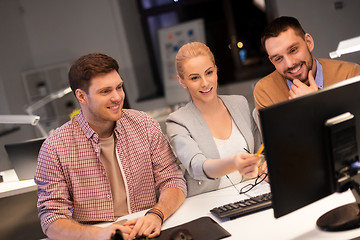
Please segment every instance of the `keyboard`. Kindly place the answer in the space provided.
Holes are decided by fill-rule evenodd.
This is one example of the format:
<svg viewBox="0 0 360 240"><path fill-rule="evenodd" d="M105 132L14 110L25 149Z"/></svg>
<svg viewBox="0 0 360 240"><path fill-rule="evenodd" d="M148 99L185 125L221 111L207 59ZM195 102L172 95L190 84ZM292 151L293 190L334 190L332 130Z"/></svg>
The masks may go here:
<svg viewBox="0 0 360 240"><path fill-rule="evenodd" d="M271 197L271 193L267 193L247 199L232 203L227 204L219 207L215 207L209 211L220 218L229 218L231 219L239 217L269 208L272 206Z"/></svg>

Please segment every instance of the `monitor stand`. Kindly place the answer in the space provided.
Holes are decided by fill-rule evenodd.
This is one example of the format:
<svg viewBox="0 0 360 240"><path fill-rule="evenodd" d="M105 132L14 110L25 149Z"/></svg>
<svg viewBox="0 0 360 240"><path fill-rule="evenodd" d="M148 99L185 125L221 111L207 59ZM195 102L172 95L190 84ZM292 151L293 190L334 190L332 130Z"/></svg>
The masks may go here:
<svg viewBox="0 0 360 240"><path fill-rule="evenodd" d="M341 206L330 211L321 216L317 221L317 225L321 230L328 231L343 231L352 229L360 227L360 185L353 180L352 179L349 183L353 194L357 202Z"/></svg>

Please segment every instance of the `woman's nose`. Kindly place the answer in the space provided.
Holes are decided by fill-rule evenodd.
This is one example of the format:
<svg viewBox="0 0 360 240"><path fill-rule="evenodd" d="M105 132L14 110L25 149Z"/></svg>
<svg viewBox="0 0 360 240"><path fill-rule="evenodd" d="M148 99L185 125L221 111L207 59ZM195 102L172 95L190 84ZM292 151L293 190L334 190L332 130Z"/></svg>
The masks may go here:
<svg viewBox="0 0 360 240"><path fill-rule="evenodd" d="M201 86L206 86L208 83L208 81L205 76L202 76L201 79Z"/></svg>

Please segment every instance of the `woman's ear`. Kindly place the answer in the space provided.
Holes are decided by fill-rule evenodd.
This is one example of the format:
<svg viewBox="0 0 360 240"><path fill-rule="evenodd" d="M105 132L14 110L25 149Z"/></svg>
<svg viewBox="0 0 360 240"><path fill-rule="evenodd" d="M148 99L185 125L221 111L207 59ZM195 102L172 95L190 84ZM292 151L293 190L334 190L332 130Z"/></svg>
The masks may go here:
<svg viewBox="0 0 360 240"><path fill-rule="evenodd" d="M80 104L86 104L87 102L86 98L86 94L83 90L79 89L76 89L75 93L76 97L78 100Z"/></svg>
<svg viewBox="0 0 360 240"><path fill-rule="evenodd" d="M177 74L177 78L180 85L185 89L188 87L184 84L184 80L178 75Z"/></svg>

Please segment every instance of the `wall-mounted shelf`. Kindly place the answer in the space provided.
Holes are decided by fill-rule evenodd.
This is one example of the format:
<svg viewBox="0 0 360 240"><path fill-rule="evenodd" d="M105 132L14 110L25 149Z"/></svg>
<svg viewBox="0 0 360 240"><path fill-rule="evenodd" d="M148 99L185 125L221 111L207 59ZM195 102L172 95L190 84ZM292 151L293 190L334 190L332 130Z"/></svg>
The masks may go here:
<svg viewBox="0 0 360 240"><path fill-rule="evenodd" d="M67 88L68 86L68 72L70 68L70 64L68 63L59 64L35 69L23 72L22 75L24 85L28 104L25 108L31 111L29 114L35 114L40 116L40 123L46 132L49 132L69 120L69 115L74 109L79 107L73 94L66 94L59 98L51 98L54 94ZM32 106L38 102L42 102L44 104L40 107L32 108ZM49 97L49 101L43 101L47 99Z"/></svg>

